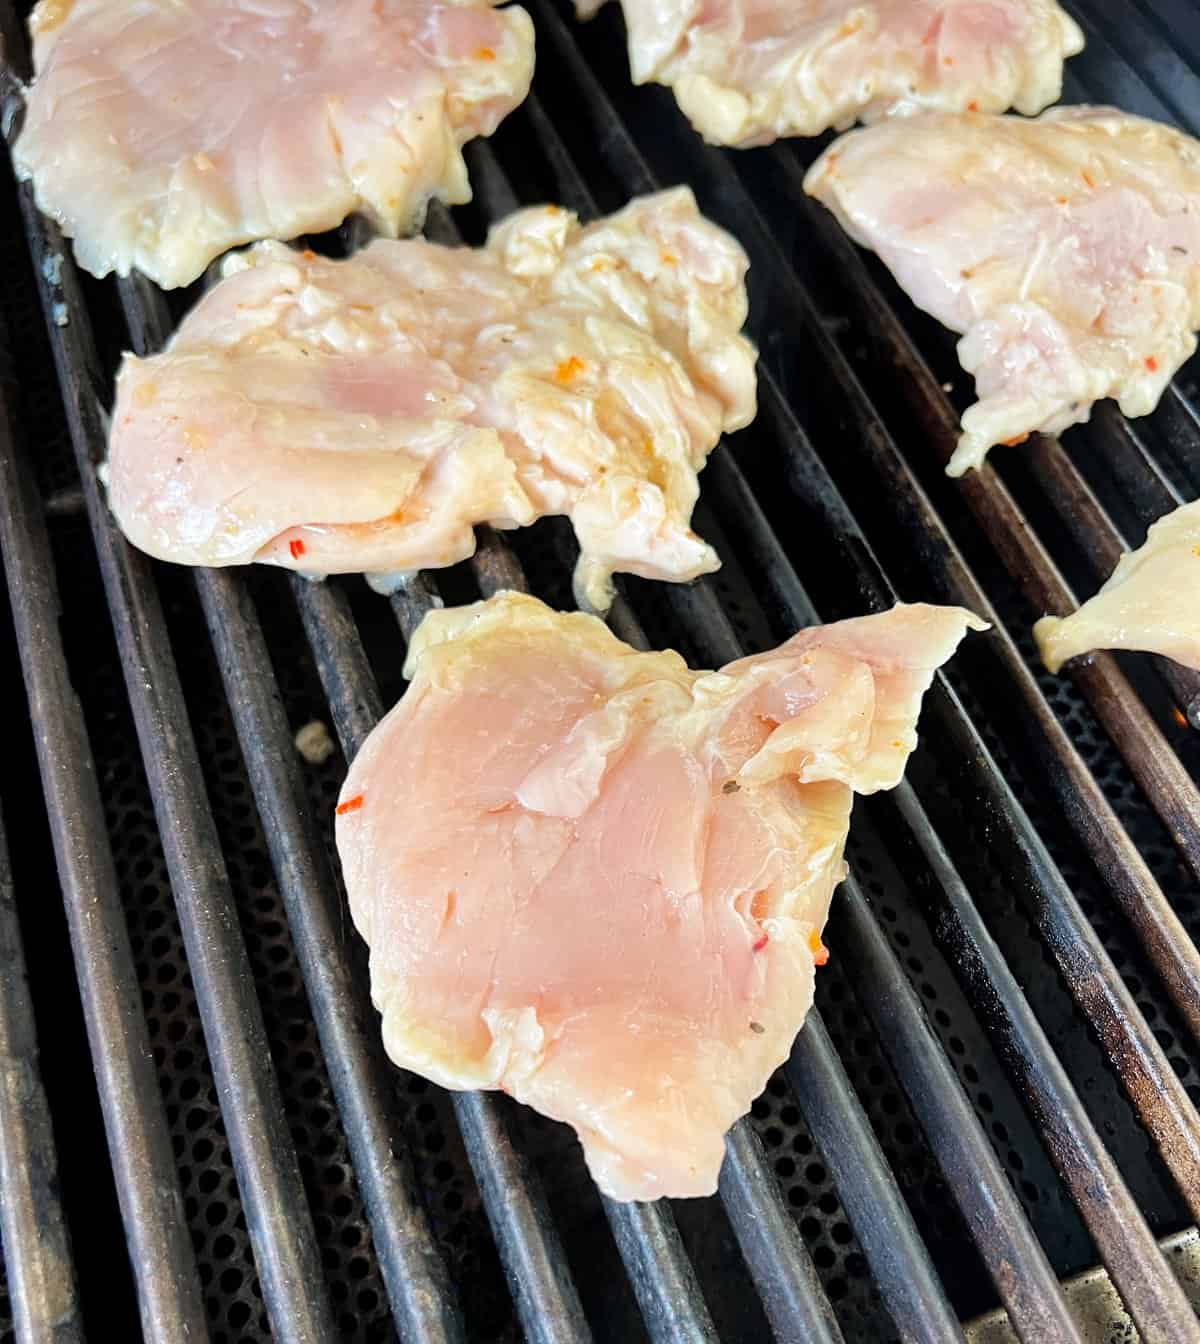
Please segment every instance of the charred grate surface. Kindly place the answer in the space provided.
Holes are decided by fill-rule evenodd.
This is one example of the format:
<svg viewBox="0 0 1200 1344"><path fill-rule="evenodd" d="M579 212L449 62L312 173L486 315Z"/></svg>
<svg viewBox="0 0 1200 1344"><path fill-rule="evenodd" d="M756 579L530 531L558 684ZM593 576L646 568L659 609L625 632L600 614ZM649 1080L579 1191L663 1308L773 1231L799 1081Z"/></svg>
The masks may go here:
<svg viewBox="0 0 1200 1344"><path fill-rule="evenodd" d="M212 1338L230 1344L272 1339L146 780L81 501L46 334L9 177L0 222L0 297L12 331L20 424L52 525L70 663L87 717L148 1028ZM158 582L308 1204L338 1333L347 1340L391 1340L395 1332L367 1219L321 1045L224 690L190 576L159 566ZM1096 1250L939 938L939 921L888 801L858 806L848 859L1054 1270L1064 1276L1096 1263ZM1015 639L1052 707L1192 935L1200 934L1200 900L1160 822L1073 682L1041 673L1027 635L1031 612L916 433L891 371L840 300L838 280L786 194L772 192L774 150L727 156L816 298L824 320ZM1189 1215L1110 1065L990 846L987 822L963 797L954 764L929 741L912 763L922 798L1156 1235L1180 1229ZM870 1014L869 993L839 954L851 939L849 912L835 899L828 938L836 959L818 979L817 1008L956 1313L965 1319L995 1305L995 1289ZM448 1269L472 1342L506 1344L522 1335L481 1195L447 1096L421 1080L395 1075L385 1104L394 1147L412 1155L420 1200ZM752 1125L847 1342L877 1344L899 1337L887 1301L798 1095L781 1070L752 1109ZM1194 1102L1200 1104L1200 1056L1090 863L1010 750L1000 687L985 684L966 649L949 676ZM540 1182L595 1338L626 1343L647 1333L602 1207L568 1131L537 1116L502 1106ZM888 570L906 596L928 596L928 576L874 480L841 445L840 392L805 380L813 341L791 324L767 322L762 349L775 365L790 356L785 390ZM769 1337L763 1311L722 1206L706 1200L675 1209L679 1230L720 1338L747 1343ZM797 570L828 618L863 610L853 578L823 568L819 540L797 535L784 463L769 432L755 425L722 450L741 466ZM620 16L614 4L572 36L646 155L669 176L682 125L669 93L629 87ZM285 579L261 572L249 578L290 729L333 721ZM1200 113L1200 83L1136 80L1123 61L1161 50L1161 22L1142 2L1126 28L1103 18L1078 77L1143 110L1172 96L1180 117ZM711 477L696 522L727 559L722 573L702 585L747 650L786 636L740 546L723 534ZM534 86L602 210L623 205L630 189L571 115L578 92L545 51ZM92 1248L88 1219L119 1227L111 1181L102 1169L84 1193L85 1175L64 1163L77 1248L118 1266L95 1321L136 1319L118 1242ZM560 194L532 108L524 107L503 125L491 146L522 204ZM401 694L402 649L391 608L356 583L334 585L348 597L386 704ZM706 632L683 616L675 594L634 581L626 592L652 639L704 664ZM571 604L559 526L550 522L509 537L535 592L559 606ZM964 392L946 337L912 311L877 265L871 272L939 375ZM112 286L87 283L86 292L108 373L127 340ZM338 749L324 764L303 764L304 790L331 851L331 805L345 764ZM1128 666L1185 762L1200 767L1200 735L1172 727L1157 678L1135 659ZM1013 462L1004 474L1042 533L1053 531L1054 511ZM42 1044L72 1043L57 1067L93 1087L78 1021ZM51 892L56 878L42 827L26 840L19 861ZM447 601L476 597L477 581L465 565L437 579ZM469 241L481 241L489 218L483 194L455 217ZM38 793L29 767L4 777L3 807ZM1064 541L1055 553L1073 583L1089 588L1087 563ZM751 271L752 307L772 314L771 274ZM0 1344L11 1338L11 1309L0 1280ZM346 922L345 945L365 980L364 952ZM1086 474L1084 433L1067 442ZM88 1149L104 1154L97 1122ZM59 965L70 965L57 927ZM1194 391L1194 364L1180 382Z"/></svg>

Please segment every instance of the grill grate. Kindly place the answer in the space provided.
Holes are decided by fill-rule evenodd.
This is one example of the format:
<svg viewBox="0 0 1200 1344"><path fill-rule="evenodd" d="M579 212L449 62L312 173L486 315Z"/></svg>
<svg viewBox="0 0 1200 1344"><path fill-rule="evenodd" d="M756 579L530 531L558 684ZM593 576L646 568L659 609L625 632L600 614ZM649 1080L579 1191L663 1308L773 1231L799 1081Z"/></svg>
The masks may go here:
<svg viewBox="0 0 1200 1344"><path fill-rule="evenodd" d="M924 745L898 793L860 806L816 1007L791 1059L732 1137L718 1201L620 1208L599 1200L565 1131L493 1097L449 1097L381 1061L358 940L349 933L330 862L329 809L344 762L304 765L290 747L294 730L315 718L329 723L349 753L400 689L401 643L428 602L518 585L565 604L573 543L557 523L482 541L477 559L385 603L357 585L151 567L113 536L88 467L101 443L100 410L124 333L115 286L81 285L53 229L20 197L36 275L27 272L11 183L0 233L13 368L3 394L17 443L0 438L4 552L21 660L39 729L36 743L138 1294L136 1306L118 1245L91 1247L83 1172L64 1166L65 1215L76 1234L84 1319L140 1321L146 1338L281 1339L695 1340L797 1340L961 1339L958 1321L1002 1302L1027 1340L1077 1339L1054 1279L1104 1260L1147 1340L1200 1340L1200 1329L1152 1240L1198 1220L1200 1160L1196 869L1200 861L1197 737L1172 719L1197 685L1134 660L1095 659L1068 683L1037 672L1027 634L1032 604L1063 597L1059 572L1081 589L1175 497L1195 497L1200 469L1188 371L1156 417L1128 428L1114 415L955 487L939 475L951 415L937 382L959 378L947 345L796 191L805 145L723 156L692 137L664 90L629 87L616 6L577 32L544 0L533 0L541 47L534 97L469 157L477 202L429 228L479 241L488 221L519 203L551 198L593 214L663 181L691 180L705 212L734 229L752 254L752 324L764 358L761 418L711 459L697 525L728 559L722 574L687 589L628 583L613 626L709 665L779 640L801 622L853 613L902 595L993 606L1007 632L971 641L928 699ZM1148 2L1116 22L1098 3L1070 90L1183 120L1200 115L1199 27L1181 23L1173 56ZM27 767L4 792L17 871L45 871L45 839L13 822L35 785ZM119 293L135 346L152 349L170 325L163 302L145 285ZM49 347L33 316L34 278L51 323ZM43 1070L53 1112L64 1091L48 1058ZM59 1024L34 976L38 1022ZM111 1207L114 1182L102 1169L92 1188ZM48 371L54 352L67 414Z"/></svg>

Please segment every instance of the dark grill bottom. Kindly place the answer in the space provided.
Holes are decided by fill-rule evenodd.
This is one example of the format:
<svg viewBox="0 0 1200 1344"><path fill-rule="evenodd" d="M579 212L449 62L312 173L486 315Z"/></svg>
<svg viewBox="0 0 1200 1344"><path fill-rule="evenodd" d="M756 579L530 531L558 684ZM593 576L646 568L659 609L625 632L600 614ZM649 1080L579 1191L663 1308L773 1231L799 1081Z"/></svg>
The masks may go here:
<svg viewBox="0 0 1200 1344"><path fill-rule="evenodd" d="M270 1338L149 798L85 524L69 517L55 527L60 573L72 578L63 596L72 665L89 670L79 684L97 759L151 1035L214 1338L233 1341ZM185 576L160 571L174 638L285 1098L319 1237L329 1288L348 1338L390 1339L389 1315L320 1051L212 654ZM921 909L861 815L852 837L849 855L909 970L1056 1266L1063 1276L1090 1266L1095 1255L969 1009L930 937ZM994 1293L965 1236L962 1222L837 956L819 980L818 1004L961 1316L970 1317L994 1306ZM417 1156L430 1209L478 1340L520 1338L472 1177L442 1094L417 1080L396 1096L397 1131ZM872 1344L890 1335L889 1320L814 1141L781 1077L754 1106L753 1118L849 1339ZM522 1130L558 1216L590 1318L608 1323L600 1337L633 1340L641 1330L635 1308L569 1132L536 1116L522 1115ZM1148 1146L1077 1016L1066 1014L1055 1042L1065 1059L1086 1061L1077 1079L1121 1146L1119 1162L1161 1235L1185 1226L1186 1216L1148 1155ZM676 1212L725 1339L759 1340L762 1328L730 1234L707 1206L680 1205ZM329 716L279 578L255 576L283 686L293 727ZM993 921L1027 990L1061 1011L1066 991L1047 971L1035 938L997 873L984 866L974 890L1003 918ZM30 750L7 777L6 803L15 854L27 849L32 889L55 884L44 843L22 844L21 797L37 832L40 792ZM90 1077L83 1037L61 1041L62 993L72 973L60 961L44 1006L47 1086L58 1072ZM388 607L366 596L356 605L385 689L399 693L399 657ZM1089 727L1068 682L1046 680L1061 710L1083 729L1081 746L1116 796L1131 794L1125 773ZM87 1250L106 1267L94 1275L109 1312L120 1302L112 1276L125 1285L124 1307L131 1331L136 1321L120 1237ZM115 1228L117 1216L98 1127L92 1130L93 1168L77 1174L90 1220L100 1202ZM344 766L337 752L324 767L305 766L313 797L327 815ZM726 610L753 609L753 599L731 565L720 579ZM536 529L519 544L530 573L554 572ZM1171 1037L1172 1062L1193 1088L1200 1076L1180 1034ZM1147 985L1143 1007L1155 1022L1170 1016ZM770 637L760 621L743 632L757 645ZM839 945L840 908L835 904L828 941ZM1130 962L1129 949L1110 936L1110 950ZM1158 856L1166 875L1176 868L1172 852ZM45 914L61 927L54 901Z"/></svg>
<svg viewBox="0 0 1200 1344"><path fill-rule="evenodd" d="M9 323L17 391L11 404L50 513L68 658L87 721L187 1221L214 1341L260 1341L272 1338L89 529L71 489L77 479L12 184L6 177L0 231L0 298ZM339 1331L348 1339L391 1340L395 1331L360 1194L322 1050L217 666L190 575L162 566L156 571L201 761ZM16 698L1 792L42 1047L42 1074L56 1121L63 1199L74 1238L83 1312L96 1338L135 1339L138 1322L23 700ZM938 941L938 909L890 801L858 805L849 855L854 870L1058 1275L1093 1266L1098 1255ZM1043 944L945 745L927 739L909 775L1156 1236L1189 1224L1186 1208ZM958 1316L969 1318L995 1306L996 1294L868 1013L871 986L855 976L847 908L836 900L827 939L835 957L818 981L817 1005ZM388 1107L394 1150L412 1153L420 1192L474 1341L520 1339L513 1303L448 1099L435 1088L398 1077ZM734 161L811 289L827 323L1031 665L1028 608L912 425L893 377L843 304L792 202L767 190L774 170L757 153ZM753 1108L753 1124L848 1341L879 1344L897 1331L794 1091L780 1074ZM1008 730L982 662L965 649L949 676L1084 908L1194 1103L1200 1104L1200 1056L1074 838L1006 749ZM540 1175L588 1318L598 1340L635 1341L646 1334L607 1220L567 1131L507 1105L518 1143ZM866 533L907 597L928 596L928 581L877 480L836 448L844 429L823 385L805 380L816 361L804 332L782 324L768 339L795 353L790 394ZM1040 685L1191 933L1200 933L1198 893L1158 820L1071 681L1038 675ZM768 1338L767 1324L721 1205L706 1201L676 1205L675 1217L721 1339L751 1342ZM266 571L248 576L292 728L331 718L286 579ZM650 159L668 178L678 132L669 94L628 88L619 18L613 5L576 38ZM703 497L696 524L726 557L726 569L707 585L749 649L787 635ZM535 88L603 210L622 205L629 192L571 114L577 92L544 48ZM492 145L523 203L558 195L533 112L524 108L502 127ZM731 446L781 538L796 527L786 464L758 425ZM400 694L402 650L391 608L356 584L337 585L347 592L387 703ZM562 606L570 602L555 523L509 537L537 593ZM633 581L626 592L654 641L706 662L672 594ZM863 609L852 575L827 571L815 549L800 573L829 617ZM1093 586L1085 560L1054 530L1054 510L1027 480L1020 497L1079 590ZM127 341L112 286L86 285L106 370ZM884 276L880 282L940 376L961 385L943 334L913 315ZM325 825L344 765L338 752L325 766L303 766L309 800ZM1124 660L1147 704L1163 707L1163 691L1144 661ZM1195 774L1200 767L1200 735L1176 730L1170 740ZM458 214L465 235L478 242L485 224L482 200ZM475 580L466 565L446 577L445 593L473 597ZM20 671L5 608L0 644L14 686ZM755 269L751 292L770 310L769 275ZM1085 434L1067 438L1080 470L1089 470ZM12 1337L8 1296L0 1296L0 1344ZM1131 531L1136 515L1112 500L1113 517ZM1023 485L1020 463L1004 464L1014 491ZM346 926L345 945L361 964L361 947ZM1117 67L1090 62L1088 79Z"/></svg>

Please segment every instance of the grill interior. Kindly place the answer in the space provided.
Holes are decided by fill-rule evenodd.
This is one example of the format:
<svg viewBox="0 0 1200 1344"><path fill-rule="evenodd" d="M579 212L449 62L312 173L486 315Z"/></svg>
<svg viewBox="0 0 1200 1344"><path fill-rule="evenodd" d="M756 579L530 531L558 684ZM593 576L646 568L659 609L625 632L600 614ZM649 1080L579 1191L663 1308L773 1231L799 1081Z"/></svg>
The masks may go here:
<svg viewBox="0 0 1200 1344"><path fill-rule="evenodd" d="M836 898L826 940L833 953L794 1055L732 1137L719 1197L664 1206L607 1206L592 1187L570 1133L499 1098L452 1097L381 1060L362 950L339 900L329 821L346 756L402 689L403 638L435 596L450 603L515 584L567 606L573 541L558 521L482 541L477 558L386 601L357 581L310 585L267 570L199 574L147 562L115 537L90 474L119 351L156 345L172 317L151 287L80 278L56 234L6 176L0 208L0 294L7 323L0 443L0 523L9 593L0 655L30 694L32 730L18 698L1 793L9 850L0 946L11 946L14 894L29 976L9 956L0 970L0 1046L31 1088L29 1005L58 1161L25 1090L0 1092L0 1125L37 1174L28 1204L7 1198L0 1344L25 1320L29 1339L270 1340L812 1340L962 1339L960 1324L1003 1304L1027 1342L1077 1338L1054 1281L1105 1263L1146 1340L1200 1341L1200 1328L1154 1241L1189 1228L1200 1212L1200 808L1199 680L1147 658L1095 656L1061 679L1042 673L1027 633L1035 615L1095 588L1121 544L1139 545L1152 519L1200 490L1200 399L1190 365L1153 417L1127 425L1108 406L1063 439L1004 454L964 484L942 476L957 414L970 396L951 344L798 190L821 140L735 154L705 148L661 89L630 86L618 7L581 28L552 0L525 0L539 28L534 97L468 154L477 199L451 216L431 211L430 234L481 242L488 223L517 205L552 199L590 215L681 180L750 253L751 332L763 355L760 417L711 458L695 523L726 561L721 573L688 588L625 582L613 627L706 667L776 643L798 626L905 600L964 601L1002 627L967 642L927 700L921 745L897 794L858 802L848 855L853 876ZM1090 45L1068 68L1067 101L1109 101L1200 133L1200 17L1186 4L1073 5ZM303 760L291 737L315 719L341 743L321 765Z"/></svg>

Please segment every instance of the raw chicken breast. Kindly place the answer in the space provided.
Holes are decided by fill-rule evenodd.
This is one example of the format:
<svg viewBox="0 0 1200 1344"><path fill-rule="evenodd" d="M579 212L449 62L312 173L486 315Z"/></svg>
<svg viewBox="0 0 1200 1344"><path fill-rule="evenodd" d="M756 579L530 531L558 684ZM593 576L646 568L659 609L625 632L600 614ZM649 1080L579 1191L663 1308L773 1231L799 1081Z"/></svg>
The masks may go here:
<svg viewBox="0 0 1200 1344"><path fill-rule="evenodd" d="M289 238L334 227L356 210L389 237L418 226L429 197L460 203L471 196L460 146L475 136L488 134L528 93L533 67L533 24L521 8L494 11L485 0L55 0L40 0L31 19L36 76L14 158L20 176L33 179L38 204L74 238L78 262L95 275L139 269L164 287L186 285L231 246L262 238Z"/></svg>
<svg viewBox="0 0 1200 1344"><path fill-rule="evenodd" d="M1141 549L1123 555L1110 578L1095 596L1067 618L1043 617L1033 630L1043 659L1050 672L1057 672L1067 659L1095 649L1143 650L1157 653L1200 671L1200 500L1180 507L1153 524Z"/></svg>
<svg viewBox="0 0 1200 1344"><path fill-rule="evenodd" d="M1036 431L1053 434L1088 419L1093 402L1113 396L1129 417L1151 412L1172 375L1197 347L1194 332L1200 321L1200 144L1172 128L1105 108L1062 108L1034 120L980 115L928 115L852 133L837 141L809 171L805 188L831 209L855 241L876 251L917 305L963 336L957 350L962 366L975 377L978 402L963 415L961 438L947 470L954 477L981 463L992 445L1016 443Z"/></svg>
<svg viewBox="0 0 1200 1344"><path fill-rule="evenodd" d="M718 673L692 672L676 653L636 653L591 615L556 613L532 598L507 592L481 604L427 615L409 649L406 696L372 733L351 767L339 800L336 836L353 919L369 945L372 990L391 1059L451 1089L497 1088L578 1130L591 1172L603 1190L619 1199L704 1195L715 1190L726 1129L747 1110L786 1055L813 999L814 968L828 957L820 938L833 890L846 872L842 857L853 793L894 787L913 747L921 694L967 630L985 625L963 609L914 606L801 632L776 651L736 662Z"/></svg>
<svg viewBox="0 0 1200 1344"><path fill-rule="evenodd" d="M633 81L670 85L682 110L708 142L743 147L768 143L781 136L816 135L827 129L928 109L1038 112L1060 98L1064 61L1085 45L1078 25L1052 0L754 0L623 0ZM604 0L575 0L580 17L591 17Z"/></svg>
<svg viewBox="0 0 1200 1344"><path fill-rule="evenodd" d="M351 571L400 571L453 564L474 550L473 524L515 527L547 514L569 514L581 545L576 592L598 609L611 601L610 574L618 570L664 580L685 580L718 567L717 555L688 527L702 465L722 432L746 425L755 414L755 350L738 332L746 317L745 256L733 240L699 215L690 191L679 189L638 200L620 213L584 227L557 206L523 210L493 229L484 249L448 248L421 241L377 241L348 261L333 261L266 243L227 263L227 276L188 316L166 352L146 360L127 357L119 376L109 456L109 501L119 524L133 544L162 559L213 567L261 560L315 575Z"/></svg>

